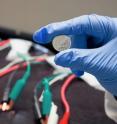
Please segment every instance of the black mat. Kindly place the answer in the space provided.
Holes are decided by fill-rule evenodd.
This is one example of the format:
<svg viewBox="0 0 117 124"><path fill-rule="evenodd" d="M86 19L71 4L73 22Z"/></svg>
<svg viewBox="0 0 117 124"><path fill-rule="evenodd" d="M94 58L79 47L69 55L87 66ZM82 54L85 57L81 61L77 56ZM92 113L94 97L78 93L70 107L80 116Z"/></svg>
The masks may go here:
<svg viewBox="0 0 117 124"><path fill-rule="evenodd" d="M73 81L73 82L69 88L67 93L67 97L71 107L71 113L70 124L116 124L106 116L104 110L104 96L103 92L95 90L89 86L84 82L81 80L77 79ZM43 65L32 65L32 74L28 82L18 101L17 101L13 110L8 112L0 112L0 124L36 124L34 117L33 104L33 91L35 84L41 80L44 76L51 75L53 71L53 68L49 65L46 63L41 64ZM58 82L54 84L51 88L53 94L53 98L54 102L58 105L58 112L60 116L61 117L64 111L64 109L61 103L60 98L60 88L63 82L64 81L58 81ZM9 74L0 79L0 98L2 98L4 88L9 76ZM8 51L9 50L5 50L1 52L0 53L0 67L2 67L8 63L4 59ZM25 69L20 69L16 75L13 81L13 83L23 75Z"/></svg>

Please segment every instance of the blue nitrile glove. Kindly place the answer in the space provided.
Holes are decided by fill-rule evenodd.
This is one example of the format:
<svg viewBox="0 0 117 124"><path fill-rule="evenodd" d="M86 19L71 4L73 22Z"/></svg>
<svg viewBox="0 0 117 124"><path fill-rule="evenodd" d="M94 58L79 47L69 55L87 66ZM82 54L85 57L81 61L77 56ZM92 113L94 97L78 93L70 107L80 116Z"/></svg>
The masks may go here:
<svg viewBox="0 0 117 124"><path fill-rule="evenodd" d="M71 68L71 69L76 75L78 70L88 72L96 76L96 77L103 86L114 95L117 95L117 79L116 75L117 65L117 39L113 39L117 37L117 22L116 18L111 18L103 16L93 15L85 15L77 18L76 18L66 21L63 22L50 24L42 28L34 34L34 40L39 41L39 43L47 43L51 41L55 36L60 35L69 35L73 37L73 44L76 44L77 47L79 47L78 45L83 42L83 44L92 43L93 47L102 46L102 47L95 49L71 49L63 51L57 54L55 60L56 64L66 67ZM83 36L85 40L83 40L79 41L78 38L79 36ZM89 38L90 35L92 37L90 41L88 40L87 42L85 41Z"/></svg>

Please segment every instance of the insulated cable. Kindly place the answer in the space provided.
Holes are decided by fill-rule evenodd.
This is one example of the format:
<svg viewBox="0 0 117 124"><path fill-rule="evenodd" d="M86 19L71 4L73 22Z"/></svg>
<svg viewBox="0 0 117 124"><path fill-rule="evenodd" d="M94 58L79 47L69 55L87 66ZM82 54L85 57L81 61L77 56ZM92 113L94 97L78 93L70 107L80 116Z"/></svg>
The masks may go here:
<svg viewBox="0 0 117 124"><path fill-rule="evenodd" d="M18 68L14 68L15 70L10 76L8 82L4 91L3 100L2 99L2 104L0 104L0 109L2 109L2 111L7 111L11 109L14 104L14 101L10 99L9 98L9 93L11 88L10 87L10 86L12 79L17 71L21 66L20 64L13 66ZM41 58L39 57L38 59L37 57L33 63L41 63L45 61L45 58ZM25 62L21 65L23 66L27 66L28 64L29 63ZM24 76L25 74L25 80L27 78L28 74L29 73L26 74L25 72ZM17 88L13 88L16 89L17 91ZM20 89L21 91L21 86ZM29 70L27 71L29 72Z"/></svg>
<svg viewBox="0 0 117 124"><path fill-rule="evenodd" d="M38 85L39 85L38 83L34 89L34 109L36 120L38 123L43 124L44 124L44 120L43 120L41 112L40 105L38 101L38 93L37 92L39 91L37 91L39 87Z"/></svg>
<svg viewBox="0 0 117 124"><path fill-rule="evenodd" d="M5 88L4 91L3 97L2 101L5 102L7 102L9 98L8 98L11 86L11 82L17 71L16 69L14 72L12 72L9 78Z"/></svg>
<svg viewBox="0 0 117 124"><path fill-rule="evenodd" d="M11 88L11 82L13 78L17 71L17 70L13 72L12 72L9 78L5 88L4 91L2 100L1 105L2 112L3 110L4 112L7 108L9 101L9 95Z"/></svg>
<svg viewBox="0 0 117 124"><path fill-rule="evenodd" d="M61 89L61 96L62 102L65 108L65 111L63 116L60 120L59 124L68 124L69 123L70 113L70 108L65 96L66 89L67 89L71 82L71 81L75 79L77 77L73 74L67 78L64 83Z"/></svg>
<svg viewBox="0 0 117 124"><path fill-rule="evenodd" d="M51 113L52 114L49 114L48 118L46 120L46 124L57 124L58 120L58 114L56 113L57 109L57 105L53 104L55 103L53 102L52 106L51 110L52 108ZM52 85L59 80L62 80L70 74L71 73L59 73L55 75L55 73L53 78L51 78L51 80L47 83L51 86ZM36 104L39 104L39 101L42 102L43 102L43 95L44 91L43 91L39 99L39 100L40 101L37 100L38 103ZM45 108L46 110L46 105ZM40 106L38 106L38 107L39 107ZM53 109L53 107L54 107L54 108Z"/></svg>
<svg viewBox="0 0 117 124"><path fill-rule="evenodd" d="M0 51L1 51L9 47L10 45L11 44L7 44L3 46L0 46Z"/></svg>
<svg viewBox="0 0 117 124"><path fill-rule="evenodd" d="M0 77L1 77L7 74L20 68L26 67L27 65L27 63L26 62L22 62L24 63L13 65L15 66L11 66L10 68L3 70L5 71L0 72ZM35 58L34 61L30 62L32 63L36 63L37 61L37 63L44 62L45 61L45 57L37 57L39 58Z"/></svg>
<svg viewBox="0 0 117 124"><path fill-rule="evenodd" d="M0 73L1 72L9 68L14 65L23 61L25 60L19 59L15 59L15 60L11 62L7 65L0 69Z"/></svg>
<svg viewBox="0 0 117 124"><path fill-rule="evenodd" d="M18 53L19 56L27 62L27 68L23 76L23 77L16 81L16 82L11 91L9 95L10 100L9 105L9 109L12 109L13 107L13 106L21 93L25 86L29 77L31 72L31 68L30 64L27 59L23 54Z"/></svg>
<svg viewBox="0 0 117 124"><path fill-rule="evenodd" d="M15 102L19 96L26 84L28 79L31 74L31 67L29 61L27 60L27 56L26 58L23 54L18 53L18 57L19 56L27 62L27 68L23 76L23 77L16 81L16 82L13 88L12 89L11 93L9 94L9 98Z"/></svg>
<svg viewBox="0 0 117 124"><path fill-rule="evenodd" d="M58 75L51 80L50 79L49 84L50 86L57 82L58 80L62 80L70 74L71 73L59 73ZM39 101L42 101L43 93L42 91L41 97L40 95Z"/></svg>
<svg viewBox="0 0 117 124"><path fill-rule="evenodd" d="M1 72L7 69L16 64L24 61L23 59L19 58L17 59L16 59L12 61L4 67L0 69L0 73ZM47 57L46 53L45 55L39 56L32 56L34 57L30 56L25 56L27 57L27 61L32 61L36 59L36 58L43 57L43 58Z"/></svg>
<svg viewBox="0 0 117 124"><path fill-rule="evenodd" d="M49 86L49 82L59 75L60 74L56 74L49 77L46 77L41 80L41 82L36 85L34 91L34 105L36 113L36 120L40 121L38 122L42 124L47 124L48 119L51 109L52 101L52 97ZM43 88L44 88L42 100L41 103L42 101L42 106L41 106L40 105L38 99L38 92ZM42 117L45 116L45 119ZM42 107L42 110L41 108L39 107Z"/></svg>
<svg viewBox="0 0 117 124"><path fill-rule="evenodd" d="M1 51L10 46L10 39L6 40L4 40L0 42L0 51Z"/></svg>
<svg viewBox="0 0 117 124"><path fill-rule="evenodd" d="M21 76L23 77L16 81L16 82L10 93L11 94L7 94L10 96L6 96L9 98L9 103L5 103L7 102L3 103L2 107L2 111L7 111L12 109L16 101L21 93L23 89L26 84L31 72L31 68L30 64L25 56L19 53L17 53L21 58L25 60L27 64L27 68L23 76ZM10 84L8 81L8 86ZM11 79L10 80L11 82Z"/></svg>
<svg viewBox="0 0 117 124"><path fill-rule="evenodd" d="M5 45L9 43L10 41L10 39L6 39L8 40L4 40L0 41L0 47Z"/></svg>

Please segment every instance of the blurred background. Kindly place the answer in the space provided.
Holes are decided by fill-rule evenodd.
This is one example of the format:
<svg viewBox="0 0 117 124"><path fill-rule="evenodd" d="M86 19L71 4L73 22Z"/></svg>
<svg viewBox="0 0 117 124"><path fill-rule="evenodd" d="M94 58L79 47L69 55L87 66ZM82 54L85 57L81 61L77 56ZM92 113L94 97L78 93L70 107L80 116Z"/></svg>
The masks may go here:
<svg viewBox="0 0 117 124"><path fill-rule="evenodd" d="M117 0L0 0L0 26L6 27L9 28L16 29L20 31L24 31L32 33L40 27L52 22L61 21L68 19L85 14L90 14L95 13L103 15L113 16L117 16Z"/></svg>

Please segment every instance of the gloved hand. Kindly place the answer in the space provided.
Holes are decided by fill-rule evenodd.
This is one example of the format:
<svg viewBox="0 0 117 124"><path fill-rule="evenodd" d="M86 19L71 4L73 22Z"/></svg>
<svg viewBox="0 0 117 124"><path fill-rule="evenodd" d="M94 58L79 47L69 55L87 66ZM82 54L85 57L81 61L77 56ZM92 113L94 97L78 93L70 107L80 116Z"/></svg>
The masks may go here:
<svg viewBox="0 0 117 124"><path fill-rule="evenodd" d="M112 93L112 94L117 96L117 75L116 77L117 71L117 22L116 18L111 18L102 16L94 15L85 15L67 21L56 23L50 24L42 28L34 34L34 40L40 43L47 43L51 41L55 36L60 35L70 35L72 38L73 46L77 46L78 48L83 47L79 45L81 44L80 43L84 45L85 47L86 48L86 44L91 44L94 49L81 49L74 48L63 51L57 54L55 58L55 63L64 67L68 67L69 68L77 75L78 70L88 72L94 75L105 88ZM87 38L91 37L91 39L90 40ZM79 37L82 37L80 41ZM98 48L96 48L98 46L102 46Z"/></svg>

